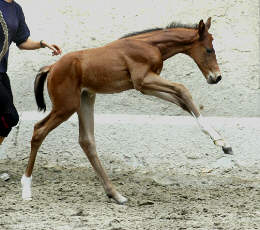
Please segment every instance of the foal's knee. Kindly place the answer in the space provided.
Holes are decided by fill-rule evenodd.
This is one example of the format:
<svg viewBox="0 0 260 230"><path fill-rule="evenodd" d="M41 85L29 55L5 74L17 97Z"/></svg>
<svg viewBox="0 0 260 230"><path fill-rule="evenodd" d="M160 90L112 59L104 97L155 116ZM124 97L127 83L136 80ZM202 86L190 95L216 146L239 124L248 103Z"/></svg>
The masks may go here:
<svg viewBox="0 0 260 230"><path fill-rule="evenodd" d="M82 148L87 151L91 153L93 152L94 149L95 151L95 142L93 138L79 138L79 143Z"/></svg>

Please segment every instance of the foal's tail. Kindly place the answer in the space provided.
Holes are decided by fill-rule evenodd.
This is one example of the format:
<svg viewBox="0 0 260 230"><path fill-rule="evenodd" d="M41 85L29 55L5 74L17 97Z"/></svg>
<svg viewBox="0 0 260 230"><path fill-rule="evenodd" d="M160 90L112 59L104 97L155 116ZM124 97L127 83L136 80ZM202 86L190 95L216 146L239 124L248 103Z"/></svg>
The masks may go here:
<svg viewBox="0 0 260 230"><path fill-rule="evenodd" d="M44 89L44 84L46 80L48 74L51 68L51 66L45 66L41 68L36 76L34 83L34 92L36 101L38 108L39 111L46 111L46 106L43 93Z"/></svg>

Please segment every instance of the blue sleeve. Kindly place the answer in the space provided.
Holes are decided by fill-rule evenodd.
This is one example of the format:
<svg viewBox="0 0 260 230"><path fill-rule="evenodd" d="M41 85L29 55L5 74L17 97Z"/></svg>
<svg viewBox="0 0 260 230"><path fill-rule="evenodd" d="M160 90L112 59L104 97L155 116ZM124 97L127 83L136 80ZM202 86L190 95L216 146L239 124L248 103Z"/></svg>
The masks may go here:
<svg viewBox="0 0 260 230"><path fill-rule="evenodd" d="M27 40L30 35L30 31L25 21L24 13L23 12L21 7L19 7L18 13L19 23L15 36L13 40L16 44L18 46Z"/></svg>

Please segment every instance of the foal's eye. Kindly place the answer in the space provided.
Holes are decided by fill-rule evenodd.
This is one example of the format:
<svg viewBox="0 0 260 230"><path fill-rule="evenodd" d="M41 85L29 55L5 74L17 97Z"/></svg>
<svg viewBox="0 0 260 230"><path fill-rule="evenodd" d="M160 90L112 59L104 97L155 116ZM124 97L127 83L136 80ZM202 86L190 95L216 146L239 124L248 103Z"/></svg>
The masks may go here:
<svg viewBox="0 0 260 230"><path fill-rule="evenodd" d="M212 53L213 51L213 49L206 48L207 53Z"/></svg>

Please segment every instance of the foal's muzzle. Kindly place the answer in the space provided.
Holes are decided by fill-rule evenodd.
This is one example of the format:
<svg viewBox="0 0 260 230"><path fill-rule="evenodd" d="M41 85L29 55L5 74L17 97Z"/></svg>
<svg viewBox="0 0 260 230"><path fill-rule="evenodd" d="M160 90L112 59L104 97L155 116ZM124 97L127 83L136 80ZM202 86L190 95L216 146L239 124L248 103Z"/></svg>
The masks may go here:
<svg viewBox="0 0 260 230"><path fill-rule="evenodd" d="M219 74L218 74L214 76L210 74L207 79L208 84L217 84L220 80L221 82L222 76Z"/></svg>

